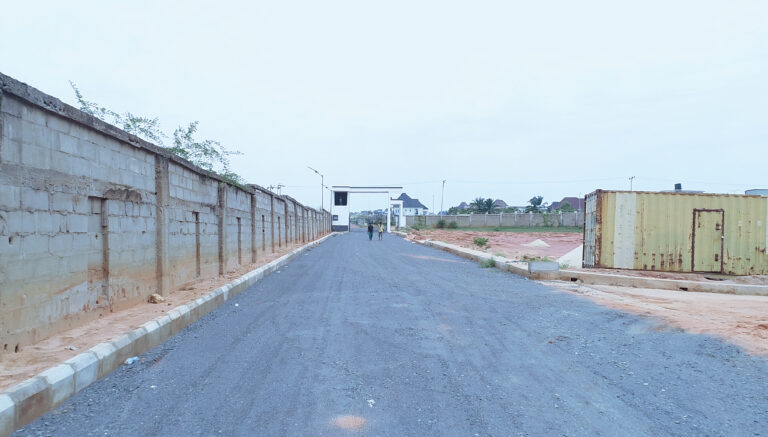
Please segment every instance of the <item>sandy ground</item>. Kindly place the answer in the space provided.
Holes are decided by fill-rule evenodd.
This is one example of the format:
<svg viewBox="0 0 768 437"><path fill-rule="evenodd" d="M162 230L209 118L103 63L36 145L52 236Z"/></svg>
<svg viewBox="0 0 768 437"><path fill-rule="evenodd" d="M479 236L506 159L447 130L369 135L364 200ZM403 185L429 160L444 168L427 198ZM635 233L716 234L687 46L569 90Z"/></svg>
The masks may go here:
<svg viewBox="0 0 768 437"><path fill-rule="evenodd" d="M303 244L291 244L275 250L274 254L259 254L258 262L227 273L220 277L203 279L183 289L177 290L166 296L166 302L159 304L143 303L121 311L108 314L82 326L65 331L31 346L27 346L14 354L4 354L0 363L0 392L72 357L100 343L112 340L130 331L176 307L190 302L219 287L301 246Z"/></svg>
<svg viewBox="0 0 768 437"><path fill-rule="evenodd" d="M545 232L517 233L511 232L437 230L432 229L409 232L408 238L414 240L436 240L476 250L479 248L472 242L475 237L489 238L488 247L485 251L496 255L500 254L510 259L517 260L521 259L525 256L532 257L545 257L555 260L571 251L582 244L583 237L581 233ZM524 246L532 243L539 239L549 246Z"/></svg>
<svg viewBox="0 0 768 437"><path fill-rule="evenodd" d="M541 281L545 284L566 292L583 296L601 305L620 310L641 315L659 317L667 324L690 333L711 335L740 346L752 355L768 356L768 296L747 296L635 288L591 285L587 286L558 281Z"/></svg>

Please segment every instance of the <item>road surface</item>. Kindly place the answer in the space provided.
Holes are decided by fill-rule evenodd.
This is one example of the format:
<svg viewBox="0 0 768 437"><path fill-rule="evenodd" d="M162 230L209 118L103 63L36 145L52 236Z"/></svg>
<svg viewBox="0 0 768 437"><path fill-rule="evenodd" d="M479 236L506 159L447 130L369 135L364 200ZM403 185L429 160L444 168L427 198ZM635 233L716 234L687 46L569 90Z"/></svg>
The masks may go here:
<svg viewBox="0 0 768 437"><path fill-rule="evenodd" d="M386 234L384 241L368 241L366 232L353 232L330 239L226 303L132 365L124 366L70 399L65 404L16 433L20 436L128 436L236 435L247 436L345 436L678 435L768 435L768 360L748 356L736 347L706 336L686 334L655 321L608 309L508 273L480 267L475 263Z"/></svg>

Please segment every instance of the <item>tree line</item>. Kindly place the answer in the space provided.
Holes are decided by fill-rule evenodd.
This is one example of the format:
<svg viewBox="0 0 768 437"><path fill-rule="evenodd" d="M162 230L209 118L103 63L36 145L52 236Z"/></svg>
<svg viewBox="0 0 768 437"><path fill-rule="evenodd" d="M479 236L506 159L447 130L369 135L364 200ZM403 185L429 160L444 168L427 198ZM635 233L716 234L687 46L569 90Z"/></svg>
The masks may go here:
<svg viewBox="0 0 768 437"><path fill-rule="evenodd" d="M548 207L548 203L543 202L543 196L538 195L531 198L528 202L524 209L516 207L506 207L502 208L494 205L494 200L491 198L477 197L465 208L452 207L447 210L448 215L465 214L488 214L501 213L530 212L542 212L546 211ZM555 210L559 212L571 212L575 211L573 207L565 201Z"/></svg>

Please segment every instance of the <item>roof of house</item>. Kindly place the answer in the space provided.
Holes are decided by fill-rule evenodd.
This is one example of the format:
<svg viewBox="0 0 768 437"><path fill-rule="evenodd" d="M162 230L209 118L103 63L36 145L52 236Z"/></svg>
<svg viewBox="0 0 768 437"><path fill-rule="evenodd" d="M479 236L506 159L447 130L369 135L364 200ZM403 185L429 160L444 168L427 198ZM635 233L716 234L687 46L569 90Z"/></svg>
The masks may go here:
<svg viewBox="0 0 768 437"><path fill-rule="evenodd" d="M506 202L501 199L498 199L493 202L493 207L505 208L509 205Z"/></svg>
<svg viewBox="0 0 768 437"><path fill-rule="evenodd" d="M402 193L396 200L403 200L403 208L416 208L429 209L424 205L417 199L409 197L406 193Z"/></svg>
<svg viewBox="0 0 768 437"><path fill-rule="evenodd" d="M579 211L583 210L585 205L585 198L569 197L564 197L561 201L553 202L550 206L550 210L555 210L559 208L564 203L568 203L574 210Z"/></svg>
<svg viewBox="0 0 768 437"><path fill-rule="evenodd" d="M457 207L457 209L465 209L469 208L469 205L465 202L461 202Z"/></svg>

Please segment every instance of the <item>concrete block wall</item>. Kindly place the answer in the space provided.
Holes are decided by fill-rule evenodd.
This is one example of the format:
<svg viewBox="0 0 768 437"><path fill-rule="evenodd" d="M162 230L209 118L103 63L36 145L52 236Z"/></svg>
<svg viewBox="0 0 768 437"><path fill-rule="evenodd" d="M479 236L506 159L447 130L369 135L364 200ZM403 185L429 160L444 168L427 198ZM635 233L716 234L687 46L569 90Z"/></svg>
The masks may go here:
<svg viewBox="0 0 768 437"><path fill-rule="evenodd" d="M258 260L259 254L274 253L273 238L273 223L272 204L273 194L265 190L260 189L256 189L254 196L254 212L256 228L256 245L256 257Z"/></svg>
<svg viewBox="0 0 768 437"><path fill-rule="evenodd" d="M316 211L257 186L238 187L162 149L105 123L27 85L0 73L0 356L105 314L144 301L153 292L164 294L201 278L215 276L251 263L262 252L277 250L277 238L296 240L298 221L305 212L314 212L319 237L330 230L328 212ZM286 214L293 216L293 229L286 229ZM277 229L277 219L284 228Z"/></svg>
<svg viewBox="0 0 768 437"><path fill-rule="evenodd" d="M409 227L415 224L425 224L430 227L434 227L441 218L448 223L455 221L459 227L486 227L490 228L499 227L539 227L584 226L584 212L570 212L568 213L554 213L550 214L532 213L475 214L432 216L406 216L406 223Z"/></svg>
<svg viewBox="0 0 768 437"><path fill-rule="evenodd" d="M172 289L182 286L201 277L217 276L219 271L218 246L218 218L217 214L218 194L218 182L177 163L169 162L169 197L167 219L168 239L168 287ZM185 250L185 248L194 248L194 250Z"/></svg>
<svg viewBox="0 0 768 437"><path fill-rule="evenodd" d="M226 226L225 237L224 259L223 263L225 271L230 271L251 263L251 208L252 194L244 191L232 186L225 186L226 194L226 202L224 216Z"/></svg>
<svg viewBox="0 0 768 437"><path fill-rule="evenodd" d="M286 202L281 198L273 197L274 225L274 236L277 248L285 247L287 243L286 236Z"/></svg>

